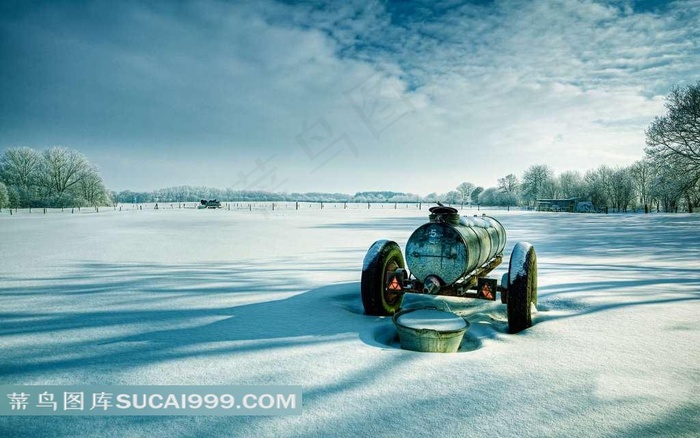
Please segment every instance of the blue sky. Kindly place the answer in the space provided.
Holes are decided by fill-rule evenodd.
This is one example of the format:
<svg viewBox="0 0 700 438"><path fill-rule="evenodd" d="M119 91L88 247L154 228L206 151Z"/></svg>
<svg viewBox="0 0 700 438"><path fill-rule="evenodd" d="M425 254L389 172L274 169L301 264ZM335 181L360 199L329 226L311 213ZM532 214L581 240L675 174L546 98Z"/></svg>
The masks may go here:
<svg viewBox="0 0 700 438"><path fill-rule="evenodd" d="M441 2L230 2L220 1L166 2L124 1L0 1L0 149L24 145L40 149L58 145L78 149L99 166L106 183L112 190L146 190L182 184L280 191L331 191L398 190L423 194L448 191L464 180L489 187L507 173L521 174L530 164L548 164L558 171L629 164L643 156L644 130L654 116L663 114L663 99L671 87L700 80L700 0L667 2L635 1L595 2L570 0Z"/></svg>

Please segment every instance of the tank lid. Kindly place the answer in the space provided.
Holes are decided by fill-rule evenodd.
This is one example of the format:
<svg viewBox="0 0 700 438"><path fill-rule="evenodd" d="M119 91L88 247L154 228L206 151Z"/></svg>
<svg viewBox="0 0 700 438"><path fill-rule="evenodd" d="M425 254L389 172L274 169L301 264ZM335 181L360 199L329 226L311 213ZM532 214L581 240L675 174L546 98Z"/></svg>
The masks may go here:
<svg viewBox="0 0 700 438"><path fill-rule="evenodd" d="M429 211L434 214L438 215L447 214L457 214L458 210L454 208L445 206L436 206L429 208Z"/></svg>
<svg viewBox="0 0 700 438"><path fill-rule="evenodd" d="M430 213L429 218L430 222L447 223L455 225L459 224L460 215L458 214L458 210L454 208L441 205L433 207L429 209Z"/></svg>

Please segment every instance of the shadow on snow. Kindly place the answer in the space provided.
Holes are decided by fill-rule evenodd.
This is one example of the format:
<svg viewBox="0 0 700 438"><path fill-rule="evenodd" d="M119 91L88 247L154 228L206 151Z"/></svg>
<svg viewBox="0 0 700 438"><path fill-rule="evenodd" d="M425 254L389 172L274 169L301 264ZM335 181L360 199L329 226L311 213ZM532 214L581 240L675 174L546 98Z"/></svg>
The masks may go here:
<svg viewBox="0 0 700 438"><path fill-rule="evenodd" d="M390 319L363 315L358 282L314 287L309 277L318 272L359 271L355 250L337 253L322 265L307 266L293 260L277 261L272 265L261 262L183 265L84 263L73 275L37 280L15 280L20 286L0 288L0 296L27 301L27 311L0 313L0 337L62 334L61 351L53 351L49 345L6 351L0 365L1 375L29 375L50 371L119 364L126 368L190 356L236 354L247 351L287 348L355 338L375 348L397 348L396 334ZM680 228L697 234L698 218L681 215L627 216L522 214L499 217L510 234L510 241L529 240L537 247L541 275L570 271L569 281L540 287L540 322L635 306L700 300L700 268L657 268L616 261L618 255L637 256L667 262L689 258L700 259L700 239L678 240ZM505 307L497 303L451 300L452 309L468 318L473 325L462 349L466 351L481 347L481 339L496 339L507 330ZM84 295L97 310L80 310L81 306L58 306L59 311L37 309L30 304L41 298L53 299L63 296L74 300ZM399 237L410 225L400 218L379 223ZM559 257L595 255L589 264L557 263ZM598 281L577 280L578 271L605 273ZM89 339L70 337L76 329L100 332ZM607 299L591 303L586 298L600 293ZM547 314L551 310L563 310L564 314ZM67 350L74 354L67 358L61 354Z"/></svg>

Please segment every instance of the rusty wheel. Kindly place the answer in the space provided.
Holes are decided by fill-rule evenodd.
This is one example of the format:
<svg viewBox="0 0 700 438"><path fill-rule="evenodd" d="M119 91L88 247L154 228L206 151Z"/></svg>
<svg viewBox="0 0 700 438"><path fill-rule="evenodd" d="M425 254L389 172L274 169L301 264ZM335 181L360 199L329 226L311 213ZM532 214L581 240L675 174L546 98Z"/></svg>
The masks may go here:
<svg viewBox="0 0 700 438"><path fill-rule="evenodd" d="M406 266L399 245L392 241L381 240L374 243L368 251L364 259L361 283L361 294L364 308L366 314L385 316L394 314L399 310L403 299L402 293L387 289L385 283L386 273Z"/></svg>

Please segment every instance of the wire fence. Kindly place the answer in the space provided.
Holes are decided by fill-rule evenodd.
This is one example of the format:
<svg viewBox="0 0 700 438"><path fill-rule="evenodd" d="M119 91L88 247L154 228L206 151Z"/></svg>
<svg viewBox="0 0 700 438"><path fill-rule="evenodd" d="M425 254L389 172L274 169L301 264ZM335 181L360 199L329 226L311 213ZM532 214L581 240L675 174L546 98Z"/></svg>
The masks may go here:
<svg viewBox="0 0 700 438"><path fill-rule="evenodd" d="M260 202L223 202L217 207L203 205L197 202L183 202L177 203L173 202L143 203L132 203L118 204L111 206L47 208L6 208L0 209L0 214L11 215L64 214L80 214L108 212L163 210L215 210L238 211L265 211L269 212L280 211L329 210L414 210L418 211L425 210L436 204L419 202L412 203L400 202L281 202L258 201ZM445 204L463 211L502 210L521 209L516 207L488 207L476 205Z"/></svg>

